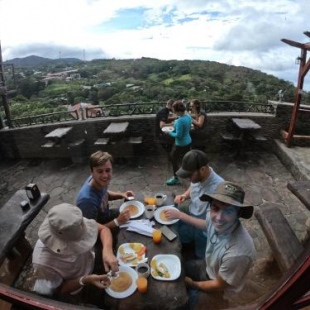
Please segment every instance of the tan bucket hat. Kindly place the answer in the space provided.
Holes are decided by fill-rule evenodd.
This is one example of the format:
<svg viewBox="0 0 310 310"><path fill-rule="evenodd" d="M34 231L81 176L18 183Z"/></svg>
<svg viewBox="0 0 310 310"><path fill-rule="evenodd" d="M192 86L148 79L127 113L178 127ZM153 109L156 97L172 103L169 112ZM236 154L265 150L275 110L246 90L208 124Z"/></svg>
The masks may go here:
<svg viewBox="0 0 310 310"><path fill-rule="evenodd" d="M98 226L97 221L84 218L80 209L76 206L66 203L62 203L51 208L39 229L38 234L40 239L49 249L58 254L65 255L77 255L85 252L91 249L94 245L98 236Z"/></svg>
<svg viewBox="0 0 310 310"><path fill-rule="evenodd" d="M253 215L254 207L246 202L244 202L245 193L243 189L238 185L228 181L220 182L213 195L211 194L205 194L200 197L200 200L205 201L211 202L213 199L225 203L235 206L242 208L239 216L243 218L248 219Z"/></svg>

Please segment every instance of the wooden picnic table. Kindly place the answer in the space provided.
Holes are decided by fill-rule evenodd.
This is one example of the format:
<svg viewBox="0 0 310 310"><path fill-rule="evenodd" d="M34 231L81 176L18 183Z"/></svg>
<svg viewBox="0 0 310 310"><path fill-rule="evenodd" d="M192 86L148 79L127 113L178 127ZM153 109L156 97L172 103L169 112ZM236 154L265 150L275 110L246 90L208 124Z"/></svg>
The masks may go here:
<svg viewBox="0 0 310 310"><path fill-rule="evenodd" d="M21 201L28 201L28 198L25 190L18 190L0 210L0 262L2 262L5 257L9 255L14 248L15 244L19 239L24 237L24 233L29 224L34 220L37 215L49 199L49 195L45 193L41 193L41 195L36 201L29 201L30 209L22 210L21 205Z"/></svg>
<svg viewBox="0 0 310 310"><path fill-rule="evenodd" d="M61 139L65 137L72 129L72 127L64 127L62 128L58 128L52 131L46 135L45 136L46 139L52 139L50 140L57 139Z"/></svg>
<svg viewBox="0 0 310 310"><path fill-rule="evenodd" d="M232 122L241 130L243 131L252 130L257 130L261 128L261 126L252 120L247 118L232 118Z"/></svg>
<svg viewBox="0 0 310 310"><path fill-rule="evenodd" d="M305 205L308 210L310 210L310 180L300 180L302 181L298 181L288 182L287 187L296 197L300 199L301 202Z"/></svg>
<svg viewBox="0 0 310 310"><path fill-rule="evenodd" d="M106 134L117 134L126 132L128 128L129 124L129 122L112 122L114 123L110 123L108 127L105 129L103 133Z"/></svg>
<svg viewBox="0 0 310 310"><path fill-rule="evenodd" d="M117 299L105 294L105 303L108 309L145 309L149 310L156 309L188 309L188 296L186 291L184 270L182 270L180 276L176 280L168 281L162 281L154 279L151 274L148 278L148 291L144 294L139 293L137 289L132 295L122 299ZM134 232L127 231L127 228L121 228L116 242L118 247L125 243L142 243L147 247L146 255L149 264L154 256L158 254L175 254L181 261L181 244L178 237L172 241L168 241L163 235L161 243L157 244L153 243L152 237L145 236ZM169 205L173 204L174 195L170 194L163 205ZM154 228L160 228L162 225L154 220L156 223ZM172 227L175 225L169 225L170 229L176 232L176 227ZM143 202L143 197L135 197L142 202ZM140 217L143 218L144 214Z"/></svg>
<svg viewBox="0 0 310 310"><path fill-rule="evenodd" d="M235 138L237 150L236 156L245 156L245 152L249 145L251 145L254 141L258 140L256 137L257 133L261 128L261 126L252 120L247 118L232 118L231 120L234 125L236 128L236 135L235 133L236 138Z"/></svg>

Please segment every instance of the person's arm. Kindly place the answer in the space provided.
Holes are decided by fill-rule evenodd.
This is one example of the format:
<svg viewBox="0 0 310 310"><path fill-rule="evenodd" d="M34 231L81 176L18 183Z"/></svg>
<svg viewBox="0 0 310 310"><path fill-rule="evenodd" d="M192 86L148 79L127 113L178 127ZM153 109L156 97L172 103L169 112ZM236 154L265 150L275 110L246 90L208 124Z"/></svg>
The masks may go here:
<svg viewBox="0 0 310 310"><path fill-rule="evenodd" d="M223 291L230 285L227 283L218 275L216 279L204 281L193 281L191 278L187 277L185 279L186 286L190 288L194 288L198 289L202 291L208 292L215 291Z"/></svg>
<svg viewBox="0 0 310 310"><path fill-rule="evenodd" d="M80 277L74 279L66 280L58 287L57 291L61 294L67 294L75 291L86 285L92 285L98 287L98 288L103 289L110 285L110 280L108 276L107 275L103 275L89 274L91 275L87 275Z"/></svg>
<svg viewBox="0 0 310 310"><path fill-rule="evenodd" d="M183 131L182 121L183 120L179 119L175 122L174 127L174 131L170 132L168 132L169 135L174 138L180 138L184 135L183 134L184 129Z"/></svg>
<svg viewBox="0 0 310 310"><path fill-rule="evenodd" d="M116 192L108 190L108 200L110 201L120 199L129 199L127 198L132 197L134 196L134 192L129 190L124 192Z"/></svg>
<svg viewBox="0 0 310 310"><path fill-rule="evenodd" d="M159 126L161 128L163 128L165 126L172 126L173 124L173 120L166 122L164 121L160 121Z"/></svg>
<svg viewBox="0 0 310 310"><path fill-rule="evenodd" d="M118 261L113 252L113 238L110 229L103 225L99 224L98 225L99 234L103 249L102 250L102 257L105 271L107 272L110 270L114 271L118 271Z"/></svg>
<svg viewBox="0 0 310 310"><path fill-rule="evenodd" d="M206 228L206 220L193 217L185 213L178 210L172 209L168 209L164 211L166 217L170 220L175 219L179 219L200 229L205 230Z"/></svg>
<svg viewBox="0 0 310 310"><path fill-rule="evenodd" d="M176 196L174 200L174 203L177 204L183 203L184 201L190 199L190 186L183 194L177 195Z"/></svg>
<svg viewBox="0 0 310 310"><path fill-rule="evenodd" d="M192 122L196 127L201 128L203 127L205 118L205 115L200 114L200 116L199 114L197 121L196 119L192 119Z"/></svg>

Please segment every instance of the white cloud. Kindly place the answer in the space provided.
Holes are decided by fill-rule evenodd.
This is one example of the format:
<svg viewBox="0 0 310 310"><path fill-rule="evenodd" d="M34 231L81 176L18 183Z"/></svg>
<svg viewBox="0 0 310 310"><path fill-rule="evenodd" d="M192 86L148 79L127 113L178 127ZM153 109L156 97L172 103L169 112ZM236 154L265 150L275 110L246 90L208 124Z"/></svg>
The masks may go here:
<svg viewBox="0 0 310 310"><path fill-rule="evenodd" d="M107 57L126 58L153 57L163 59L198 59L216 61L234 65L239 65L259 70L296 83L298 72L298 68L293 61L300 54L300 50L283 43L280 39L285 38L304 43L310 40L302 33L310 29L310 7L307 0L267 0L263 1L253 0L155 0L26 0L0 0L0 35L4 60L33 54L49 58L66 57L81 57L86 54L86 59Z"/></svg>

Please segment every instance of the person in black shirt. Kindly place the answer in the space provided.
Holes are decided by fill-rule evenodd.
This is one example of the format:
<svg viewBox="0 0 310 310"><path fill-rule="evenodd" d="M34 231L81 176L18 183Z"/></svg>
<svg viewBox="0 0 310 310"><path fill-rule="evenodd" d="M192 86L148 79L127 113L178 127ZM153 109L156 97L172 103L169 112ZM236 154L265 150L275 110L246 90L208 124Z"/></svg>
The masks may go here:
<svg viewBox="0 0 310 310"><path fill-rule="evenodd" d="M167 126L172 126L173 122L176 118L177 117L169 117L170 114L172 110L172 106L174 102L171 98L167 102L166 106L158 111L156 115L155 126L155 131L156 137L160 142L160 143L164 150L168 152L168 155L171 151L174 143L174 139L168 135L164 134L162 131L162 127Z"/></svg>

